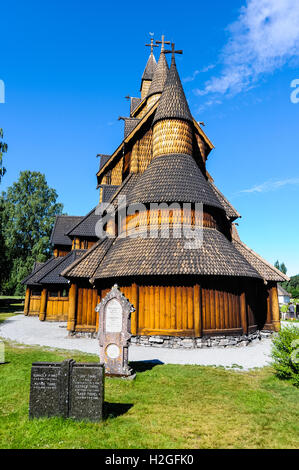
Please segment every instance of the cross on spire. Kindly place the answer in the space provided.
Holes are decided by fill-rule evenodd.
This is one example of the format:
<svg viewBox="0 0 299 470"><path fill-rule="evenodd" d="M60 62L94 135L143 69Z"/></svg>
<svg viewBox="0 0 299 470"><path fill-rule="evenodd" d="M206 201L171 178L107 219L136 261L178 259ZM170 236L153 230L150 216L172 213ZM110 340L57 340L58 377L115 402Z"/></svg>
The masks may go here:
<svg viewBox="0 0 299 470"><path fill-rule="evenodd" d="M147 46L151 48L151 54L153 53L153 49L154 47L158 47L159 46L154 44L154 39L152 36L150 39L150 44L144 44Z"/></svg>
<svg viewBox="0 0 299 470"><path fill-rule="evenodd" d="M165 44L169 44L169 45L171 44L170 41L165 41L165 37L163 34L161 37L161 40L156 40L156 42L155 40L156 44L161 44L161 52L165 51L164 50L164 46Z"/></svg>
<svg viewBox="0 0 299 470"><path fill-rule="evenodd" d="M175 50L175 43L171 43L171 50L164 50L164 52L165 54L170 53L172 54L172 63L176 62L175 61L175 54L183 54L183 51L181 50Z"/></svg>

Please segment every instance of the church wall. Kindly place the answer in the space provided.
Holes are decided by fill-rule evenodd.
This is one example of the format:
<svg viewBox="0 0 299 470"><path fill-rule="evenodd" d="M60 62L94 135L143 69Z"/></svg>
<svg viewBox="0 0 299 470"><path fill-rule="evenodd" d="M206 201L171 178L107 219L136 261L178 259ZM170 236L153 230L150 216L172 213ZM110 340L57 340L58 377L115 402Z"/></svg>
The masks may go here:
<svg viewBox="0 0 299 470"><path fill-rule="evenodd" d="M222 278L211 277L210 279L198 278L198 283L194 284L194 279L186 279L179 283L171 280L167 282L153 278L146 279L139 285L128 282L120 283L119 286L121 291L135 307L136 311L132 315L131 325L133 335L159 335L195 337L221 335L239 335L252 333L261 328L274 329L271 306L271 302L267 301L270 296L260 281L247 280ZM112 286L113 282L109 285L98 286L98 290L90 287L78 286L77 308L75 326L75 331L96 331L98 327L98 321L95 308L100 299L104 297ZM265 326L267 311L269 320Z"/></svg>

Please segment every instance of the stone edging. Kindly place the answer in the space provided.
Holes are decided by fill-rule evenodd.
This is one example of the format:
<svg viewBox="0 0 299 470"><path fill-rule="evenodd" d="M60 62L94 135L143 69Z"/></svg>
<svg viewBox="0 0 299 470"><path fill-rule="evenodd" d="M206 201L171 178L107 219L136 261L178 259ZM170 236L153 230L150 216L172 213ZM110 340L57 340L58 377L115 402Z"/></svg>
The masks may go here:
<svg viewBox="0 0 299 470"><path fill-rule="evenodd" d="M228 336L223 335L197 338L166 336L133 336L130 341L131 345L174 349L193 349L215 347L243 347L260 340L264 338L270 338L274 332L271 331L257 331L248 335Z"/></svg>

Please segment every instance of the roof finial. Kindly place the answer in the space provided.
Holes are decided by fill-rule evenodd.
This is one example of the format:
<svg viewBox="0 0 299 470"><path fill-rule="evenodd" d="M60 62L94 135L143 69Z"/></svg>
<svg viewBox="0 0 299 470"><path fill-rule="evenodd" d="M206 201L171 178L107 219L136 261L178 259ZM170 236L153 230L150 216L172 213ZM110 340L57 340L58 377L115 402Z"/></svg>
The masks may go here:
<svg viewBox="0 0 299 470"><path fill-rule="evenodd" d="M151 36L150 40L150 44L145 44L146 46L151 47L151 54L153 54L153 49L154 47L158 47L158 46L154 44L154 39L153 37L154 33L149 33Z"/></svg>
<svg viewBox="0 0 299 470"><path fill-rule="evenodd" d="M165 41L165 37L163 34L161 37L161 40L156 40L156 42L155 40L156 44L161 44L161 52L165 51L164 50L164 46L165 44L169 44L169 45L171 44L170 41Z"/></svg>
<svg viewBox="0 0 299 470"><path fill-rule="evenodd" d="M171 63L175 63L175 54L183 54L183 51L181 50L175 50L175 43L171 43L171 50L164 50L164 52L165 54L170 53L172 54L172 58Z"/></svg>

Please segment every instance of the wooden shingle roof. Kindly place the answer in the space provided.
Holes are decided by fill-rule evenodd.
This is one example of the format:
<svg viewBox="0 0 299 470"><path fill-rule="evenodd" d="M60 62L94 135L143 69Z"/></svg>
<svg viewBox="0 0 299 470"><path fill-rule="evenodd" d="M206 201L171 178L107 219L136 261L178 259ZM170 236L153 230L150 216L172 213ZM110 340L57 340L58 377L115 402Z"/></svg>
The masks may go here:
<svg viewBox="0 0 299 470"><path fill-rule="evenodd" d="M225 210L226 214L229 219L234 220L241 217L241 216L228 200L221 192L212 181L208 181L208 182L212 188L217 198L220 202Z"/></svg>
<svg viewBox="0 0 299 470"><path fill-rule="evenodd" d="M161 52L153 77L147 96L148 97L158 93L162 93L167 77L169 68L168 67L167 61L164 53L162 52Z"/></svg>
<svg viewBox="0 0 299 470"><path fill-rule="evenodd" d="M74 216L60 215L56 217L53 229L51 234L50 243L56 245L63 245L72 246L72 240L66 234L77 224L81 221L83 217L79 216Z"/></svg>
<svg viewBox="0 0 299 470"><path fill-rule="evenodd" d="M288 276L287 276L281 272L247 246L241 240L234 237L233 239L233 243L235 247L242 255L254 268L260 275L264 280L269 281L283 282L284 281L289 280Z"/></svg>
<svg viewBox="0 0 299 470"><path fill-rule="evenodd" d="M169 71L167 77L163 91L154 117L153 124L160 120L169 119L182 119L193 123L193 119L186 98L181 82L176 66L174 58L172 59L171 66Z"/></svg>
<svg viewBox="0 0 299 470"><path fill-rule="evenodd" d="M153 159L145 171L139 178L127 199L129 203L138 203L165 202L169 203L174 202L199 203L223 209L222 205L196 163L192 156L184 154L170 154L157 157Z"/></svg>
<svg viewBox="0 0 299 470"><path fill-rule="evenodd" d="M102 260L105 255L113 242L113 239L109 238L104 239L99 241L94 245L80 258L76 260L62 271L60 275L70 278L91 278L94 274L99 264Z"/></svg>
<svg viewBox="0 0 299 470"><path fill-rule="evenodd" d="M142 81L145 80L152 80L157 64L155 57L151 51L151 53L149 57L145 68L142 77Z"/></svg>
<svg viewBox="0 0 299 470"><path fill-rule="evenodd" d="M231 276L261 278L258 273L223 234L215 229L203 228L203 243L200 248L192 249L186 249L185 245L186 239L182 238L144 238L140 237L134 238L117 238L96 270L94 275L94 279L128 276L161 275L204 275Z"/></svg>
<svg viewBox="0 0 299 470"><path fill-rule="evenodd" d="M100 216L96 215L95 213L96 207L95 207L84 217L80 218L82 219L66 234L70 237L78 236L79 237L96 237L95 228L96 224L100 217Z"/></svg>
<svg viewBox="0 0 299 470"><path fill-rule="evenodd" d="M53 257L41 265L38 269L34 271L22 281L22 283L31 286L35 286L43 284L65 284L68 282L67 279L60 277L61 271L66 268L69 264L73 263L76 258L81 256L86 250L73 250L65 256L57 257Z"/></svg>

